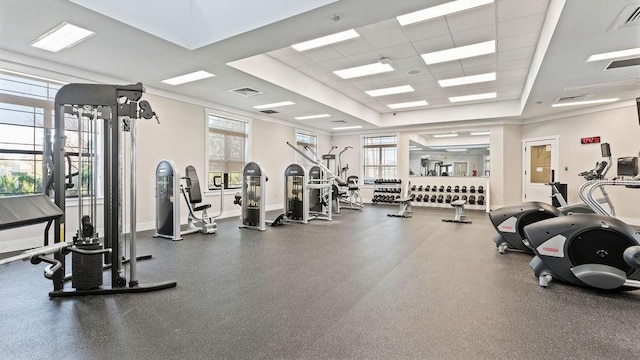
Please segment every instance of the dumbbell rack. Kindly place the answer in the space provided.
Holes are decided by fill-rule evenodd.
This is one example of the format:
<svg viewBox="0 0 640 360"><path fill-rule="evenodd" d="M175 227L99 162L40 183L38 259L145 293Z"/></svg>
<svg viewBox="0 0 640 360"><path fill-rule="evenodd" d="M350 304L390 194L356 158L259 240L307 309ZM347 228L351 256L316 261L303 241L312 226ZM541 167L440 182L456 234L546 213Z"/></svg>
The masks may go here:
<svg viewBox="0 0 640 360"><path fill-rule="evenodd" d="M467 204L465 204L465 209L474 210L480 210L489 211L489 183L481 185L440 185L437 180L432 181L430 185L412 185L409 192L409 196L413 197L412 206L439 207L451 208L450 202L454 200L457 195L460 199L465 195L467 199ZM474 204L470 199L472 195L475 199ZM450 196L450 201L446 202L447 196ZM430 201L423 201L426 197ZM458 191L456 193L456 186ZM471 192L473 186L473 192Z"/></svg>
<svg viewBox="0 0 640 360"><path fill-rule="evenodd" d="M385 204L394 203L395 199L399 199L403 196L402 191L402 179L374 179L374 188L373 193L372 204Z"/></svg>

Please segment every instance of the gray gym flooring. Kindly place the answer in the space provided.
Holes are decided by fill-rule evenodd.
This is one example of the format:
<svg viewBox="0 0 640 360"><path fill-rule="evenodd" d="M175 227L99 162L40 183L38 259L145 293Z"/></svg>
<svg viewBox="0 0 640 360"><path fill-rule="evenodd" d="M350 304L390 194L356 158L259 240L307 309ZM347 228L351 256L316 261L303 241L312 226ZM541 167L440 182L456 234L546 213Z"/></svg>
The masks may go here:
<svg viewBox="0 0 640 360"><path fill-rule="evenodd" d="M291 224L261 232L238 229L238 218L221 220L217 235L190 235L180 242L150 238L151 232L142 233L138 253L151 253L154 259L138 263L140 283L177 279L178 287L153 293L54 299L47 298L52 284L42 276L43 266L20 262L0 267L0 359L424 359L633 359L640 355L640 294L599 292L555 282L547 289L540 288L528 265L529 256L517 253L498 254L491 239L494 233L486 213L467 211L473 224L442 223L442 217L453 217L453 209L414 208L413 219L386 217L396 207L370 204L363 212L344 210L332 223L315 221L308 225Z"/></svg>

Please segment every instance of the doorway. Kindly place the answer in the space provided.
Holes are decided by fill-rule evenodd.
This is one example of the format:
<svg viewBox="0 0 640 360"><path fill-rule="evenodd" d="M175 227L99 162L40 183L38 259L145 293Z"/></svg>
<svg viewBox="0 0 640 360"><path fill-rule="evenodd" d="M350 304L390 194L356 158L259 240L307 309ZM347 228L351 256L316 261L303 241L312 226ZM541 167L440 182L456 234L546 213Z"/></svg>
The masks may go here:
<svg viewBox="0 0 640 360"><path fill-rule="evenodd" d="M554 137L531 139L527 139L523 140L523 197L522 201L538 201L551 203L551 189L548 184L558 179L554 176L557 172L559 159L558 152L559 136Z"/></svg>

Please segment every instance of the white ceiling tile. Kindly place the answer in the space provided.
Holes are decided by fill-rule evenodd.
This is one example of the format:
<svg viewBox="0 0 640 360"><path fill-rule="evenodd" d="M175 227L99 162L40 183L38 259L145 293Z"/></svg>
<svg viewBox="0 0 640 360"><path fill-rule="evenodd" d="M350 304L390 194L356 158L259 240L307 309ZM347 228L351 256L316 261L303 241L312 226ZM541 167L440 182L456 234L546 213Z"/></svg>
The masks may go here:
<svg viewBox="0 0 640 360"><path fill-rule="evenodd" d="M505 61L509 61L530 58L528 59L532 59L536 48L534 45L529 47L524 47L516 49L504 51L498 51L498 64ZM500 48L500 42L499 45Z"/></svg>
<svg viewBox="0 0 640 360"><path fill-rule="evenodd" d="M413 44L417 52L421 54L448 49L454 47L454 44L451 35L444 35L440 36L426 40L422 40L414 42Z"/></svg>
<svg viewBox="0 0 640 360"><path fill-rule="evenodd" d="M449 34L449 29L447 24L444 18L433 19L433 20L410 25L403 27L404 32L409 40L414 42L420 40L427 39L443 35Z"/></svg>
<svg viewBox="0 0 640 360"><path fill-rule="evenodd" d="M519 18L498 23L498 38L510 37L530 33L539 33L544 21L545 13L542 13Z"/></svg>
<svg viewBox="0 0 640 360"><path fill-rule="evenodd" d="M493 40L495 40L496 36L496 28L494 24L484 26L464 31L456 32L452 33L453 40L456 46L463 46Z"/></svg>
<svg viewBox="0 0 640 360"><path fill-rule="evenodd" d="M433 85L429 87L437 86L437 85L434 78L430 73L426 72L422 72L422 73L415 75L408 75L412 77L410 77L411 84L416 88L416 86L421 86L424 84L433 84Z"/></svg>
<svg viewBox="0 0 640 360"><path fill-rule="evenodd" d="M499 71L503 71L519 69L527 69L529 68L531 63L531 59L522 59L518 60L501 62L498 65L498 67Z"/></svg>
<svg viewBox="0 0 640 360"><path fill-rule="evenodd" d="M313 61L318 62L330 60L343 57L341 54L331 47L324 47L310 50L304 52L304 55Z"/></svg>
<svg viewBox="0 0 640 360"><path fill-rule="evenodd" d="M459 76L463 76L462 65L461 67L460 61L449 61L447 62L429 65L428 66L429 71L433 74L436 74L446 72L454 72L460 74Z"/></svg>
<svg viewBox="0 0 640 360"><path fill-rule="evenodd" d="M522 91L520 90L514 90L516 91L501 92L497 94L497 98L500 100L509 100L518 99L521 97Z"/></svg>
<svg viewBox="0 0 640 360"><path fill-rule="evenodd" d="M502 79L513 78L513 77L517 78L526 77L528 73L529 68L524 68L526 69L519 69L503 71L499 70L497 74L497 79Z"/></svg>
<svg viewBox="0 0 640 360"><path fill-rule="evenodd" d="M545 13L547 9L549 2L548 0L532 0L528 1L516 0L501 0L497 2L498 12L498 21L502 22L539 13Z"/></svg>
<svg viewBox="0 0 640 360"><path fill-rule="evenodd" d="M392 59L392 66L397 70L415 70L426 71L426 66L424 62L420 56L415 56L401 59Z"/></svg>
<svg viewBox="0 0 640 360"><path fill-rule="evenodd" d="M281 62L285 64L294 68L297 68L301 66L304 66L312 64L313 62L312 60L302 54L295 52L297 53L286 56L281 57L276 59Z"/></svg>
<svg viewBox="0 0 640 360"><path fill-rule="evenodd" d="M497 64L494 63L492 64L485 65L473 67L464 67L464 72L465 76L469 76L474 75L489 73L498 71L497 70Z"/></svg>
<svg viewBox="0 0 640 360"><path fill-rule="evenodd" d="M511 84L501 84L503 83L498 84L497 88L499 93L505 92L516 91L522 91L524 84L524 83L519 82L521 83Z"/></svg>
<svg viewBox="0 0 640 360"><path fill-rule="evenodd" d="M375 50L376 49L367 42L367 41L360 37L358 38L336 44L332 45L333 48L343 56L350 56L356 54L367 52Z"/></svg>
<svg viewBox="0 0 640 360"><path fill-rule="evenodd" d="M299 52L294 49L290 47L286 47L281 49L280 49L269 52L268 55L269 55L275 58L280 58L290 56L295 54L299 54Z"/></svg>
<svg viewBox="0 0 640 360"><path fill-rule="evenodd" d="M326 72L328 73L320 74L314 74L313 78L323 83L327 84L332 83L330 84L334 84L336 81L337 76L332 72Z"/></svg>
<svg viewBox="0 0 640 360"><path fill-rule="evenodd" d="M497 74L497 78L498 86L503 86L517 84L524 84L526 80L526 75L517 76L511 77L501 77L501 74Z"/></svg>
<svg viewBox="0 0 640 360"><path fill-rule="evenodd" d="M362 38L375 48L383 48L409 42L409 40L395 19L391 19L357 29Z"/></svg>
<svg viewBox="0 0 640 360"><path fill-rule="evenodd" d="M465 59L461 59L460 61L462 64L463 68L467 68L497 64L497 58L496 54L486 54L488 55L483 55Z"/></svg>
<svg viewBox="0 0 640 360"><path fill-rule="evenodd" d="M479 8L466 11L447 16L446 15L446 20L449 26L450 32L457 32L476 28L496 23L495 22L495 10L494 5L487 5Z"/></svg>
<svg viewBox="0 0 640 360"><path fill-rule="evenodd" d="M528 33L511 37L501 38L497 40L497 46L498 52L511 50L525 47L529 47L536 46L539 38L539 34L535 33Z"/></svg>
<svg viewBox="0 0 640 360"><path fill-rule="evenodd" d="M319 74L324 74L330 71L327 70L327 69L322 66L318 64L313 64L309 65L303 66L297 68L298 70L299 71L307 75L311 76Z"/></svg>
<svg viewBox="0 0 640 360"><path fill-rule="evenodd" d="M328 71L334 71L352 67L353 65L350 61L345 58L339 58L331 60L317 63L317 65L321 66L327 70Z"/></svg>

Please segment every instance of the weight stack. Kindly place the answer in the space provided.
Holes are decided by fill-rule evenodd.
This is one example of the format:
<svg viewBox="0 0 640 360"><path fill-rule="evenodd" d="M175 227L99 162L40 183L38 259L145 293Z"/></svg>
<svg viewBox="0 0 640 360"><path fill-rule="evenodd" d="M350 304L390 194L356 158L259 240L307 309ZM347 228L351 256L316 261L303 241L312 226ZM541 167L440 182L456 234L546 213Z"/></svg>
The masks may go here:
<svg viewBox="0 0 640 360"><path fill-rule="evenodd" d="M102 254L83 254L75 252L72 252L72 287L78 290L89 290L99 288L103 283L103 271ZM102 245L98 243L93 243L91 244L76 244L77 249L93 251L102 249Z"/></svg>

